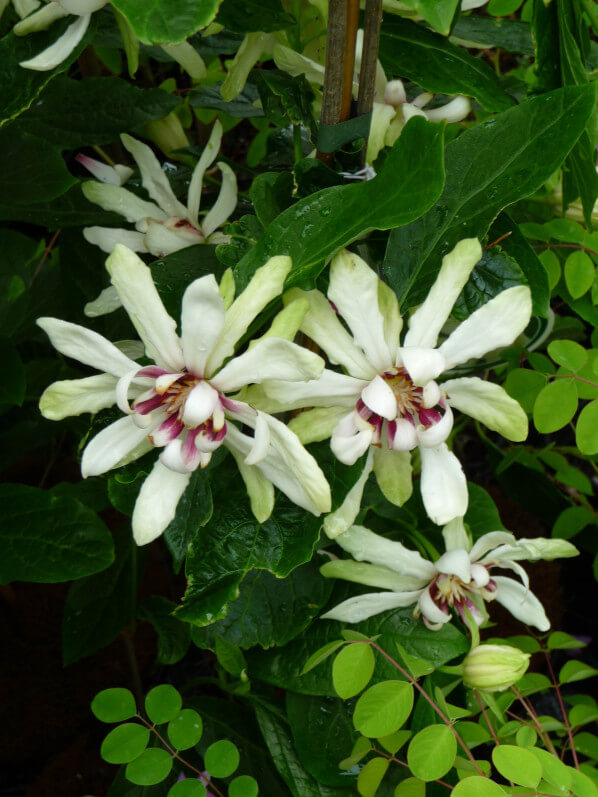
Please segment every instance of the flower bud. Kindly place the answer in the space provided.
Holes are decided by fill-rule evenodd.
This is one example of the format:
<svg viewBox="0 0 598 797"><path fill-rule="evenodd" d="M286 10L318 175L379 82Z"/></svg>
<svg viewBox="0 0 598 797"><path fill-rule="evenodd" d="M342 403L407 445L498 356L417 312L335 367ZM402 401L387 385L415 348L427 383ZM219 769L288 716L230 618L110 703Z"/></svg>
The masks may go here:
<svg viewBox="0 0 598 797"><path fill-rule="evenodd" d="M465 685L483 692L504 691L519 681L528 669L530 655L514 647L503 645L485 644L473 648L463 661L463 680Z"/></svg>

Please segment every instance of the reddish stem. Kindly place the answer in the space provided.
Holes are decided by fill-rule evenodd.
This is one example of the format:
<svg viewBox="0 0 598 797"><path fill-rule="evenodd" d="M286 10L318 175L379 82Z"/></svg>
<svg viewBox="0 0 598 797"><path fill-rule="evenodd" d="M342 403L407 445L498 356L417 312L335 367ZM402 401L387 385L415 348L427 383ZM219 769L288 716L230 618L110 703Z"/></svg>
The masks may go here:
<svg viewBox="0 0 598 797"><path fill-rule="evenodd" d="M560 689L550 660L550 656L547 650L543 650L552 681L553 681L563 718L566 727L575 767L578 771L580 769L577 754L574 743L572 731L566 712Z"/></svg>
<svg viewBox="0 0 598 797"><path fill-rule="evenodd" d="M62 231L59 228L54 234L49 243L46 247L33 275L30 282L30 286L31 286L41 270L42 267L56 242L56 241Z"/></svg>

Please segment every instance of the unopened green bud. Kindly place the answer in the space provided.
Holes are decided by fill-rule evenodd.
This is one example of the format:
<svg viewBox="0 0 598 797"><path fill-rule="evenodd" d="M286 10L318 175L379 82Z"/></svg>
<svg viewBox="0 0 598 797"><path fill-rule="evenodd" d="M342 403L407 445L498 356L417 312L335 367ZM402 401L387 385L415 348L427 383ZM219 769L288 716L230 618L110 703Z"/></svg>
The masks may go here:
<svg viewBox="0 0 598 797"><path fill-rule="evenodd" d="M463 662L463 680L466 686L485 692L504 691L519 681L528 669L530 654L525 653L517 648L506 645L487 644L478 646L472 649Z"/></svg>

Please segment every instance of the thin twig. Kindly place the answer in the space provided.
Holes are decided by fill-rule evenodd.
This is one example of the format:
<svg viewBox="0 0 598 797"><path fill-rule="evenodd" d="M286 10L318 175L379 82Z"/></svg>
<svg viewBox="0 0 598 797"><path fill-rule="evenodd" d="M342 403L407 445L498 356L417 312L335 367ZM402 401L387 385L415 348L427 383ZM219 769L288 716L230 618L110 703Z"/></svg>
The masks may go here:
<svg viewBox="0 0 598 797"><path fill-rule="evenodd" d="M391 755L372 747L372 752L377 754L404 767L409 768L409 765L405 762L402 761ZM453 786L439 779L436 779L433 781L452 790Z"/></svg>
<svg viewBox="0 0 598 797"><path fill-rule="evenodd" d="M550 659L550 656L547 650L543 650L544 654L550 674L552 680L555 688L564 723L566 727L575 767L578 771L580 769L577 754L574 743L572 731L567 715L561 693Z"/></svg>
<svg viewBox="0 0 598 797"><path fill-rule="evenodd" d="M54 234L49 243L46 247L42 256L31 279L30 283L30 287L40 272L42 267L50 253L58 238L62 230L58 229Z"/></svg>
<svg viewBox="0 0 598 797"><path fill-rule="evenodd" d="M477 689L473 689L476 700L485 719L488 726L490 732L497 746L500 746L500 742L487 713L486 709L480 696Z"/></svg>
<svg viewBox="0 0 598 797"><path fill-rule="evenodd" d="M557 752L550 738L540 724L538 719L533 709L515 686L511 686L511 689L518 699L532 720L540 736L549 750L551 751L554 756L558 758Z"/></svg>

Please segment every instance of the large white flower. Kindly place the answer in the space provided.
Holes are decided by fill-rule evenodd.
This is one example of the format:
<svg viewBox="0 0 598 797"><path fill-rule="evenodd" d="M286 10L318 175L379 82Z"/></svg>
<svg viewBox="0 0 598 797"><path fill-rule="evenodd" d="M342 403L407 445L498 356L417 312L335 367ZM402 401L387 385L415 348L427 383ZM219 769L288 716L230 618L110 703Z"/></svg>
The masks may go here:
<svg viewBox="0 0 598 797"><path fill-rule="evenodd" d="M125 415L95 436L82 451L82 476L100 475L157 447L163 450L141 489L132 518L134 536L138 544L146 544L161 534L173 518L179 501L196 467L206 467L214 451L223 444L232 452L249 492L254 513L261 522L269 516L274 502L273 484L280 488L293 502L317 515L330 510L330 490L322 471L297 438L281 421L227 396L246 385L272 378L299 382L317 377L323 366L322 358L281 337L265 336L244 353L233 358L234 346L265 306L280 293L291 265L289 257L273 257L257 272L245 290L226 308L213 274L194 280L183 295L180 337L157 292L149 269L133 252L118 244L107 263L113 284L142 341L152 365L141 366L100 335L83 327L53 318L41 318L38 322L59 352L100 371L100 375L54 383L43 394L39 405L44 416L54 420L117 405ZM254 430L251 437L234 424L234 420Z"/></svg>
<svg viewBox="0 0 598 797"><path fill-rule="evenodd" d="M330 537L341 533L355 521L368 468L374 469L380 487L388 499L400 506L410 494L410 452L418 447L421 458L421 492L428 516L440 525L464 514L468 505L466 481L459 462L445 444L453 425L453 409L459 409L513 442L527 437L528 424L525 412L500 386L476 377L451 379L440 384L435 380L449 369L512 343L528 324L531 313L531 295L527 285L506 289L468 317L437 347L438 338L455 302L481 254L481 245L475 238L461 241L443 260L440 272L424 303L409 317L408 330L401 341L402 322L395 294L359 256L343 250L332 259L327 299L320 291L290 290L285 298L289 301L304 297L310 305L300 329L324 350L331 364L342 366L346 374L326 369L318 380L295 386L267 381L260 387L262 408L267 411L313 407L317 409L300 414L290 425L306 443L331 437L331 448L340 461L351 466L369 449L371 453L364 474L341 509L327 519L325 526Z"/></svg>
<svg viewBox="0 0 598 797"><path fill-rule="evenodd" d="M468 612L478 626L485 620L484 603L495 600L523 623L536 626L540 631L547 631L550 625L541 603L529 589L529 581L525 570L517 563L522 560L533 561L575 556L579 551L565 540L538 538L517 540L510 532L496 531L485 534L472 545L460 517L443 528L446 552L434 562L424 559L418 552L407 549L400 543L388 540L360 526L354 526L336 539L337 543L355 559L332 560L321 567L324 576L340 578L389 591L365 594L346 600L322 617L352 623L364 620L383 611L415 604L414 616L421 616L428 627L436 631L452 619L453 608L466 623ZM491 573L494 567L514 571L522 581Z"/></svg>

